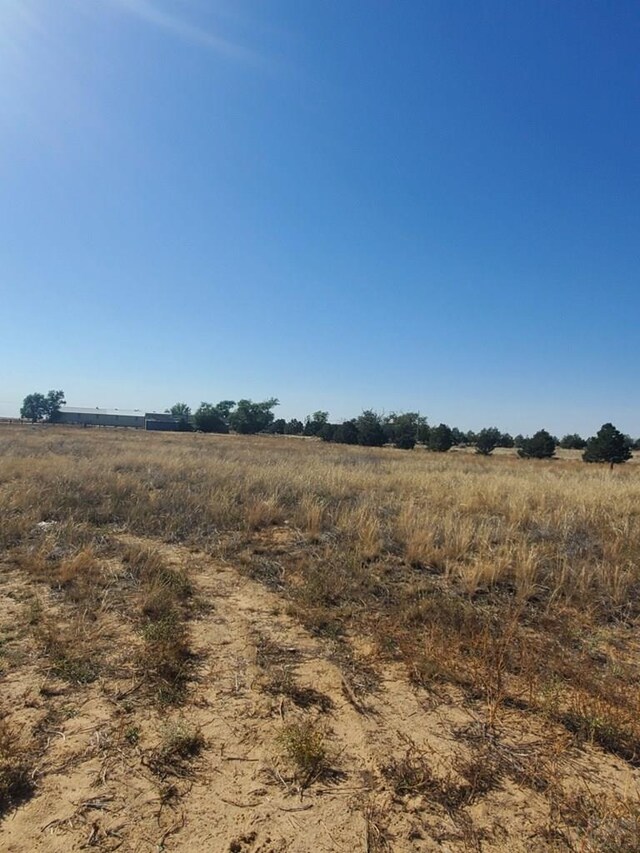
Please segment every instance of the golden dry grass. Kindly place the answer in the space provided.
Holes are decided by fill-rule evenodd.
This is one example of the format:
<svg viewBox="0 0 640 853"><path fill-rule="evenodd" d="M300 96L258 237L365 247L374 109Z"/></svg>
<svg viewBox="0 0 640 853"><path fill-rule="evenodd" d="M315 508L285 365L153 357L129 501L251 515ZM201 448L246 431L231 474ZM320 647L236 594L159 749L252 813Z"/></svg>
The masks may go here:
<svg viewBox="0 0 640 853"><path fill-rule="evenodd" d="M96 614L116 612L126 604L138 640L130 659L144 676L150 701L185 702L193 665L188 628L192 592L187 574L167 566L155 551L121 543L127 535L193 547L239 565L245 573L277 591L288 611L327 645L327 654L343 669L348 700L363 707L384 666L402 666L410 683L436 703L443 690L457 690L462 701L473 703L484 727L482 743L456 775L434 776L424 756L412 748L386 768L396 790L415 785L451 810L468 805L504 778L555 796L549 845L593 836L589 821L600 820L598 831L627 851L640 839L633 798L625 801L626 817L601 828L612 804L559 797L551 768L567 742L595 745L634 767L640 767L640 665L637 629L640 612L640 466L633 463L615 469L584 464L572 453L550 462L520 460L506 452L489 459L467 453L438 454L333 446L296 438L150 434L128 431L4 427L0 432L0 545L2 560L53 591L74 616L60 629L51 613L33 610L33 634L55 673L84 684L109 667L109 656L98 659L102 633L86 638ZM517 763L500 746L510 709L516 708L549 729L549 740ZM288 668L278 665L265 682L268 692L299 695Z"/></svg>

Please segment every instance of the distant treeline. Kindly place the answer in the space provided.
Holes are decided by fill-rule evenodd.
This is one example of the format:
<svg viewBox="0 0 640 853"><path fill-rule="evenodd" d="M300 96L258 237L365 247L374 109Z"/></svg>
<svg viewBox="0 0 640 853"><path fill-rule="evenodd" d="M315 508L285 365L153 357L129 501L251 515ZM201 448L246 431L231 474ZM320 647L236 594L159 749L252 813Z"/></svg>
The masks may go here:
<svg viewBox="0 0 640 853"><path fill-rule="evenodd" d="M274 410L279 404L278 398L270 398L259 403L246 398L238 401L224 400L214 404L203 401L194 413L186 403L177 403L167 410L175 418L177 429L187 431L195 430L207 433L276 434L315 437L327 442L376 447L391 445L402 450L412 450L418 443L435 452L446 452L455 446L473 446L478 454L490 455L496 447L515 448L522 458L552 458L558 448L583 450L582 458L588 462L623 463L632 457L632 450L640 450L640 440L623 434L611 423L604 424L595 436L585 439L577 434L568 434L559 439L543 429L530 436L505 434L495 427L488 427L477 432L461 430L443 423L433 426L428 423L427 418L415 412L393 413L382 415L372 410L364 410L358 417L332 424L327 411L316 411L303 420L275 418ZM20 415L34 422L41 420L55 422L66 399L62 390L51 390L47 394L33 393L24 398Z"/></svg>
<svg viewBox="0 0 640 853"><path fill-rule="evenodd" d="M478 454L490 455L496 447L516 448L520 457L527 458L552 458L557 448L583 450L583 460L590 462L604 461L611 464L624 462L631 458L633 449L640 449L640 440L624 435L610 423L604 424L596 436L586 439L577 434L567 434L560 439L543 429L530 436L505 434L495 427L487 427L477 432L461 430L443 423L433 426L428 423L427 418L415 412L393 413L382 415L372 410L365 410L357 417L338 423L331 422L327 411L317 411L301 420L276 418L273 411L279 402L275 397L259 403L244 399L237 402L226 400L214 405L203 402L193 415L189 406L183 403L177 403L167 411L179 420L181 428L186 430L195 429L203 432L253 434L263 433L315 437L327 442L375 447L389 445L409 451L419 443L434 452L446 452L455 446L473 446Z"/></svg>

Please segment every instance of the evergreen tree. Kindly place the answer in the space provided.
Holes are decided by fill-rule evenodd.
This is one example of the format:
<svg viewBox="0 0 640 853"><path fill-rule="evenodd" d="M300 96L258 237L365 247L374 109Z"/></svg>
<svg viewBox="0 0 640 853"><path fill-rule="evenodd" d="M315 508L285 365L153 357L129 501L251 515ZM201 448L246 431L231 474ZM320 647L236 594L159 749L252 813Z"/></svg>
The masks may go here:
<svg viewBox="0 0 640 853"><path fill-rule="evenodd" d="M482 429L476 436L476 453L483 455L490 455L499 444L502 436L499 430L494 427Z"/></svg>
<svg viewBox="0 0 640 853"><path fill-rule="evenodd" d="M466 438L465 434L457 427L453 427L451 430L453 443L456 446L464 445L466 442Z"/></svg>
<svg viewBox="0 0 640 853"><path fill-rule="evenodd" d="M438 452L447 452L453 445L452 429L447 425L441 423L439 426L430 428L430 432L428 446L430 450Z"/></svg>
<svg viewBox="0 0 640 853"><path fill-rule="evenodd" d="M629 441L612 423L606 423L601 427L596 436L589 438L586 444L586 448L583 454L583 460L587 462L607 462L612 469L614 464L624 463L632 457Z"/></svg>
<svg viewBox="0 0 640 853"><path fill-rule="evenodd" d="M581 450L585 448L587 442L577 433L575 434L567 434L559 441L559 446L564 449L574 449Z"/></svg>
<svg viewBox="0 0 640 853"><path fill-rule="evenodd" d="M543 429L538 431L530 438L523 439L522 444L518 450L518 455L523 458L533 458L542 459L554 457L556 444L553 436Z"/></svg>
<svg viewBox="0 0 640 853"><path fill-rule="evenodd" d="M300 435L303 433L304 425L301 421L295 418L293 418L287 422L285 429L285 434L290 435Z"/></svg>

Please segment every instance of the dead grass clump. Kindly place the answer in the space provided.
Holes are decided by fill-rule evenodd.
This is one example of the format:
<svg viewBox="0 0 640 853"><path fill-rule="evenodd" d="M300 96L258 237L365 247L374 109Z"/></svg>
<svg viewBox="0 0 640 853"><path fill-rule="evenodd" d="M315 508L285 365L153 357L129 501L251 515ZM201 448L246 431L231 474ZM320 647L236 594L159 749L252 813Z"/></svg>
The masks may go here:
<svg viewBox="0 0 640 853"><path fill-rule="evenodd" d="M625 710L605 700L589 696L574 694L567 709L558 713L556 717L579 741L598 745L606 751L618 756L633 766L640 767L640 722L637 715L630 716Z"/></svg>
<svg viewBox="0 0 640 853"><path fill-rule="evenodd" d="M483 777L493 781L492 788L502 778L507 778L518 784L537 792L544 792L551 788L555 780L560 756L566 753L570 740L566 734L549 732L544 739L518 736L508 738L498 733L487 723L478 720L470 725L453 730L456 736L467 742L470 750L470 756L467 760L455 764L456 770L469 781L474 789L480 790L483 786L480 780ZM472 781L479 772L481 778L476 782Z"/></svg>
<svg viewBox="0 0 640 853"><path fill-rule="evenodd" d="M278 505L277 498L271 498L269 499L260 499L252 501L247 507L245 511L245 518L248 529L256 531L269 526L281 523L285 519L281 507Z"/></svg>
<svg viewBox="0 0 640 853"><path fill-rule="evenodd" d="M264 636L260 635L256 638L256 662L263 672L262 679L262 688L269 694L288 698L299 708L317 707L323 712L327 712L335 706L330 697L314 688L300 686L295 680L295 666L299 659L299 655L296 649L286 649L273 642Z"/></svg>
<svg viewBox="0 0 640 853"><path fill-rule="evenodd" d="M25 539L33 526L34 518L26 513L16 511L12 512L10 507L6 507L2 514L0 514L0 550L7 551L15 547Z"/></svg>
<svg viewBox="0 0 640 853"><path fill-rule="evenodd" d="M141 633L144 644L138 656L138 665L159 704L179 704L184 700L189 679L193 669L193 661L186 622L186 606L193 593L192 585L185 570L171 567L157 550L136 545L127 545L122 556L123 563L128 569L129 577L139 589L138 602L141 621Z"/></svg>
<svg viewBox="0 0 640 853"><path fill-rule="evenodd" d="M104 599L104 593L109 584L102 565L91 548L84 548L71 558L63 560L58 567L56 581L57 586L64 594L67 601L84 610L86 614L95 618L101 603Z"/></svg>
<svg viewBox="0 0 640 853"><path fill-rule="evenodd" d="M392 850L386 827L386 818L382 811L370 803L366 803L363 813L365 824L365 844L366 853L385 853Z"/></svg>
<svg viewBox="0 0 640 853"><path fill-rule="evenodd" d="M151 687L159 704L178 704L184 700L188 682L193 668L193 657L190 649L187 628L176 611L163 611L163 615L156 619L150 619L143 625L142 634L144 645L138 657L139 666L147 682Z"/></svg>
<svg viewBox="0 0 640 853"><path fill-rule="evenodd" d="M5 719L0 719L0 817L8 811L30 797L34 790L34 780L33 775L34 769L32 757L21 741L19 733L10 727Z"/></svg>
<svg viewBox="0 0 640 853"><path fill-rule="evenodd" d="M428 802L436 802L450 814L463 807L472 804L475 800L498 787L501 779L500 766L488 750L474 751L470 758L454 762L457 779L450 773L440 777L434 773L428 755L412 743L402 757L390 760L382 769L382 774L390 784L396 797L403 799L424 796Z"/></svg>
<svg viewBox="0 0 640 853"><path fill-rule="evenodd" d="M75 685L89 685L98 678L101 667L98 658L98 651L82 619L75 619L68 625L55 624L46 614L35 627L35 634L50 662L50 673Z"/></svg>
<svg viewBox="0 0 640 853"><path fill-rule="evenodd" d="M304 687L297 684L293 673L287 667L279 667L269 673L264 682L263 689L268 693L275 696L283 696L289 698L298 708L305 708L316 707L325 713L333 709L334 704L330 697L312 687Z"/></svg>
<svg viewBox="0 0 640 853"><path fill-rule="evenodd" d="M609 795L596 795L588 791L580 791L570 793L560 792L553 809L556 825L551 827L551 835L574 836L574 843L570 844L570 848L590 853L636 853L640 848L640 794L616 798Z"/></svg>
<svg viewBox="0 0 640 853"><path fill-rule="evenodd" d="M396 797L402 800L424 795L429 801L437 803L449 812L453 812L469 802L470 788L467 783L456 781L449 775L439 778L433 772L427 755L412 744L402 757L392 759L381 768L383 776L389 782Z"/></svg>
<svg viewBox="0 0 640 853"><path fill-rule="evenodd" d="M162 555L157 549L136 545L126 545L120 558L128 571L128 576L135 583L148 590L165 590L168 596L185 602L193 593L192 585L185 570L172 567L168 565Z"/></svg>
<svg viewBox="0 0 640 853"><path fill-rule="evenodd" d="M170 776L185 777L192 775L192 763L201 753L205 746L205 739L200 729L192 727L182 720L167 723L162 732L161 742L146 759L145 763L151 768L153 772L163 780Z"/></svg>

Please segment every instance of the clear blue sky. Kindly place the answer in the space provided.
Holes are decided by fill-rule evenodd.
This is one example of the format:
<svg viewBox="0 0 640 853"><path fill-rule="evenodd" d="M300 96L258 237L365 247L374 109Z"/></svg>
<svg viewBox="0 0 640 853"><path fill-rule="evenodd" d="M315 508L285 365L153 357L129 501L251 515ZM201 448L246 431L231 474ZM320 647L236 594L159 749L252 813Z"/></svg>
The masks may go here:
<svg viewBox="0 0 640 853"><path fill-rule="evenodd" d="M0 0L0 414L15 414L25 393L63 387L70 405L162 408L175 402L279 396L285 418L327 408L335 420L358 414L363 409L414 410L465 429L494 424L511 431L593 432L607 419L631 434L640 435L640 286L640 7L637 2L385 0Z"/></svg>

